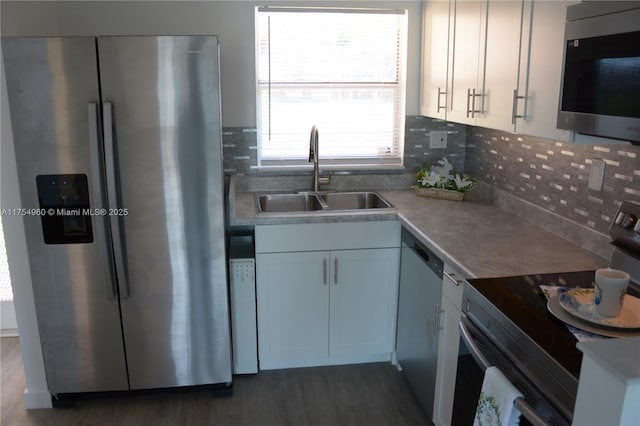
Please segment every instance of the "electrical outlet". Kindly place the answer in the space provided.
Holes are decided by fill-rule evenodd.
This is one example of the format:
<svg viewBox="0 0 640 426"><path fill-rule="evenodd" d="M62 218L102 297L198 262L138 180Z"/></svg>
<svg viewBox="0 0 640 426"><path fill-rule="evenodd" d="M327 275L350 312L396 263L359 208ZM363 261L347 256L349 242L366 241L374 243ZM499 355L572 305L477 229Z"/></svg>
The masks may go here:
<svg viewBox="0 0 640 426"><path fill-rule="evenodd" d="M430 131L429 148L431 149L447 149L447 131Z"/></svg>
<svg viewBox="0 0 640 426"><path fill-rule="evenodd" d="M605 163L603 160L593 159L591 165L590 171L589 173L588 188L597 191L602 191L604 175L605 167Z"/></svg>

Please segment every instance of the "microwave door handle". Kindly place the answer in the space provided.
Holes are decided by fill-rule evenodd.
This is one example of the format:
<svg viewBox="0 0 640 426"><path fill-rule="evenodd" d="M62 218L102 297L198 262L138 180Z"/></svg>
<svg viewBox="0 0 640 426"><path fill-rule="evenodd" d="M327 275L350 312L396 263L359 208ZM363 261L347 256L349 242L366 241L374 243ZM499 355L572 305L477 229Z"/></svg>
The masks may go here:
<svg viewBox="0 0 640 426"><path fill-rule="evenodd" d="M118 212L117 193L117 182L115 162L115 150L113 136L113 112L111 103L103 103L104 134L106 174L108 193L108 205L110 210ZM126 271L126 266L124 256L124 242L122 238L119 214L108 215L110 221L116 272L121 298L128 298L130 294Z"/></svg>
<svg viewBox="0 0 640 426"><path fill-rule="evenodd" d="M96 103L88 103L89 148L90 152L91 181L93 196L93 211L104 210L104 202L102 181L103 177L102 168L99 132L98 113L98 107ZM110 273L107 288L107 298L110 300L115 299L116 295L115 281L115 274L113 268L113 262L110 253L107 249L109 230L107 217L102 216L96 216L95 220L99 224L96 228L98 236L100 242L99 247L100 255L104 262L108 266Z"/></svg>
<svg viewBox="0 0 640 426"><path fill-rule="evenodd" d="M469 321L463 318L459 321L458 326L460 332L460 336L474 359L483 370L485 370L491 367L491 363L486 359L472 338L469 329L470 325L466 324ZM514 405L527 420L535 426L547 426L550 424L543 418L521 397L515 399Z"/></svg>

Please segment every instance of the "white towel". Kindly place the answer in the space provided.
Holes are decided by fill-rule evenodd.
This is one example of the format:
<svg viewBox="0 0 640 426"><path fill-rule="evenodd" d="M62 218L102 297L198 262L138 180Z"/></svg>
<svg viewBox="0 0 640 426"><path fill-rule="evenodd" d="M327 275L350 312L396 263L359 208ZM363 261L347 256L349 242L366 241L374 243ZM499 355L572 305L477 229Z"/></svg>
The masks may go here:
<svg viewBox="0 0 640 426"><path fill-rule="evenodd" d="M496 366L486 369L477 408L474 422L474 426L505 426L517 425L519 421L520 412L514 405L515 398L522 397L522 395L499 370Z"/></svg>

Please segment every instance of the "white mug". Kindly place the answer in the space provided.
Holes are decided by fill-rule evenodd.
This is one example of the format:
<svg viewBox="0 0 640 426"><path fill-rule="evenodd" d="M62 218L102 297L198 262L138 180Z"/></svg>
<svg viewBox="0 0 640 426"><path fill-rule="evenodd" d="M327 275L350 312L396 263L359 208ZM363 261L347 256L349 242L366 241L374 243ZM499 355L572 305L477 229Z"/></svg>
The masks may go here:
<svg viewBox="0 0 640 426"><path fill-rule="evenodd" d="M595 275L595 289L594 302L596 314L605 317L615 317L619 315L621 311L630 277L628 273L618 270L609 268L597 269Z"/></svg>

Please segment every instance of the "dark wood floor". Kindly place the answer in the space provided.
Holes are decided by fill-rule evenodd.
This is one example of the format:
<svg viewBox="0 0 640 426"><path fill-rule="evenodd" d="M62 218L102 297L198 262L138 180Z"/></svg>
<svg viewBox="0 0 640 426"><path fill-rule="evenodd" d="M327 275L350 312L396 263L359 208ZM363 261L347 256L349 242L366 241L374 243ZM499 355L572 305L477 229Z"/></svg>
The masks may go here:
<svg viewBox="0 0 640 426"><path fill-rule="evenodd" d="M208 392L178 392L112 397L80 401L73 408L61 409L25 410L21 401L25 385L18 338L2 338L0 358L1 368L1 392L0 425L5 426L58 426L71 425L114 426L118 425L145 426L170 426L183 425L206 426L246 425L275 426L285 425L304 426L364 425L369 426L431 425L401 374L390 364L384 363L269 371L261 372L256 376L234 376L233 397L215 398Z"/></svg>

